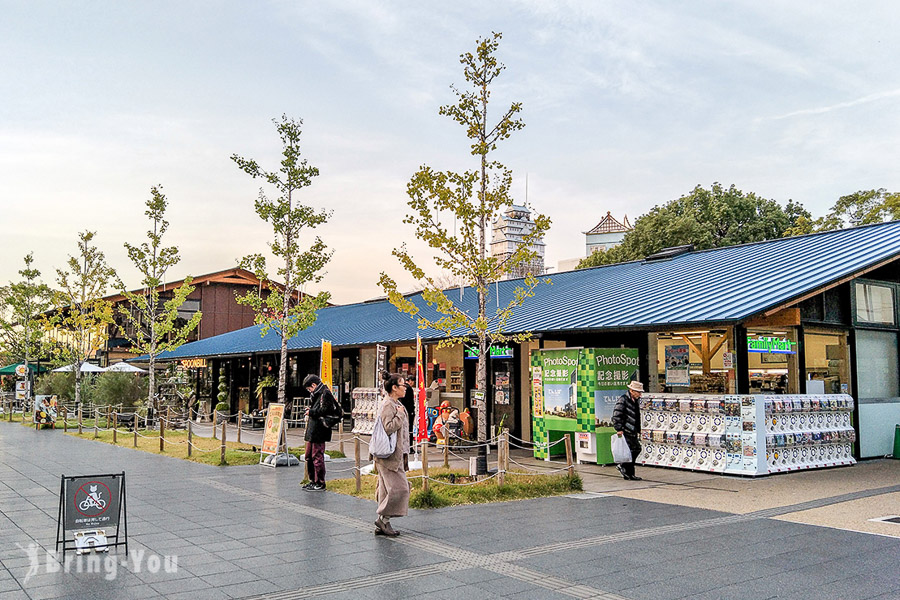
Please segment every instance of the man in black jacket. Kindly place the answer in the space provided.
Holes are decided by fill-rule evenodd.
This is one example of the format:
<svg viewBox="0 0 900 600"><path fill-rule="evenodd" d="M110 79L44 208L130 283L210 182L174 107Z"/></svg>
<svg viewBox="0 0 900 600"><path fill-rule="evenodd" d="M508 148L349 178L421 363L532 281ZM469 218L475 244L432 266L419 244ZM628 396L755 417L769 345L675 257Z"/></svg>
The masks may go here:
<svg viewBox="0 0 900 600"><path fill-rule="evenodd" d="M632 462L618 464L617 468L626 480L642 480L642 478L635 475L635 462L642 449L639 439L641 428L641 419L639 402L643 391L643 383L636 381L631 381L625 394L619 398L615 406L612 417L612 423L618 436L624 436L632 455Z"/></svg>
<svg viewBox="0 0 900 600"><path fill-rule="evenodd" d="M306 412L307 420L305 435L306 446L305 451L305 460L310 483L303 487L309 491L321 491L326 489L325 480L325 443L332 440L332 429L325 419L339 414L339 408L331 392L316 375L310 374L304 380L303 385L311 394L310 405Z"/></svg>

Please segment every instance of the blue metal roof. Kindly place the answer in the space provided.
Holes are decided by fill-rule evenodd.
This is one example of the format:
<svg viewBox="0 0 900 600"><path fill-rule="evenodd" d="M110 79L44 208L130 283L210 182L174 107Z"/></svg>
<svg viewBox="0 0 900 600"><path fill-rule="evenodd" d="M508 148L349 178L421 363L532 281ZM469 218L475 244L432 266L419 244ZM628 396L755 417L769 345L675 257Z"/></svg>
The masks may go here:
<svg viewBox="0 0 900 600"><path fill-rule="evenodd" d="M637 261L551 275L552 284L537 286L534 295L515 311L506 328L506 332L543 332L652 327L738 321L776 307L889 260L900 257L900 220L887 223L695 252L660 261ZM416 320L384 301L321 308L316 323L288 341L289 350L314 349L326 338L336 346L359 346L415 340L417 332L427 339L443 337L434 330L418 330ZM164 355L162 359L273 352L280 348L280 339L273 331L262 338L258 325L191 343ZM522 280L510 280L491 285L488 306L505 306ZM464 288L459 306L471 314L477 313L477 296L471 288ZM417 293L409 298L426 313L434 314ZM460 301L460 292L454 289L447 292L455 301Z"/></svg>

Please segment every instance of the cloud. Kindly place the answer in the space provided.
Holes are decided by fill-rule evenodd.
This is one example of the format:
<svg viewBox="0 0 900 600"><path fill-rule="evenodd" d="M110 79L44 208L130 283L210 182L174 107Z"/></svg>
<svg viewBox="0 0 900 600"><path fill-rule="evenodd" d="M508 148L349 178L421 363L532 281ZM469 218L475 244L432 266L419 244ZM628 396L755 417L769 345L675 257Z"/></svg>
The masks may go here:
<svg viewBox="0 0 900 600"><path fill-rule="evenodd" d="M871 94L852 100L815 108L803 109L794 111L781 115L765 118L761 118L756 121L772 120L772 121L789 119L800 116L817 115L826 114L835 111L867 104L890 98L900 97L900 89L890 90Z"/></svg>

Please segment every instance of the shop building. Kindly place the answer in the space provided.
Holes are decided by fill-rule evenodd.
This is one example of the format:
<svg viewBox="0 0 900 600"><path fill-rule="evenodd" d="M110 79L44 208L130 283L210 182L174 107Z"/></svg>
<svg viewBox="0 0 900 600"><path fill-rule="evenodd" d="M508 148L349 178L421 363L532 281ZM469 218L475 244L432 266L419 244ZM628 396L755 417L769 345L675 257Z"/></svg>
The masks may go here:
<svg viewBox="0 0 900 600"><path fill-rule="evenodd" d="M850 394L855 400L852 417L857 436L855 455L864 459L890 453L894 428L900 421L900 359L898 355L900 303L900 221L705 251L675 248L639 261L555 274L509 319L508 332L531 331L532 340L494 351L489 361L487 398L490 424L508 426L516 437L531 438L530 351L555 348L624 348L638 350L638 377L651 392L803 394ZM426 385L439 380L439 392L432 394L430 404L448 398L455 406L471 406L475 361L463 346L437 349L438 332L417 330L416 322L384 300L322 309L315 324L290 340L289 398L305 395L299 384L306 372L317 372L320 340L333 342L335 385L344 407L349 408L352 388L375 385L376 345L387 346L389 369L414 374L416 333L426 341ZM263 370L277 367L279 341L273 333L261 338L257 326L187 344L164 358L169 360L206 359L206 379L217 379L220 372L227 372L234 398L248 395ZM516 279L490 286L503 307L514 294ZM476 311L477 295L470 289L463 289L461 303L467 310ZM410 297L424 312L430 310L417 293Z"/></svg>

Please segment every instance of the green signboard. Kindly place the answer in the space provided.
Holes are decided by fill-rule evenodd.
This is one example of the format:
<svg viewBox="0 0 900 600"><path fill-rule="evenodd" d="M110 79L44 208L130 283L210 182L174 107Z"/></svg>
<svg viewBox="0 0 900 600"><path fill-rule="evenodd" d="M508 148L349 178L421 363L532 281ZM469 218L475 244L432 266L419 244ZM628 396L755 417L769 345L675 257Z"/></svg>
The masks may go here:
<svg viewBox="0 0 900 600"><path fill-rule="evenodd" d="M611 424L612 411L618 398L624 394L629 382L638 378L639 366L638 350L634 349L564 349L535 351L532 355L532 386L534 437L536 444L555 443L564 433L571 433L579 451L587 452L592 461L594 452L598 463L605 464L612 460L609 450L609 438L613 431ZM557 444L548 450L535 447L535 458L543 458L564 453L564 445ZM590 442L596 434L596 446Z"/></svg>
<svg viewBox="0 0 900 600"><path fill-rule="evenodd" d="M596 383L593 391L595 427L611 427L612 412L619 397L625 394L628 384L638 378L639 366L638 349L593 349L594 367L596 375Z"/></svg>

